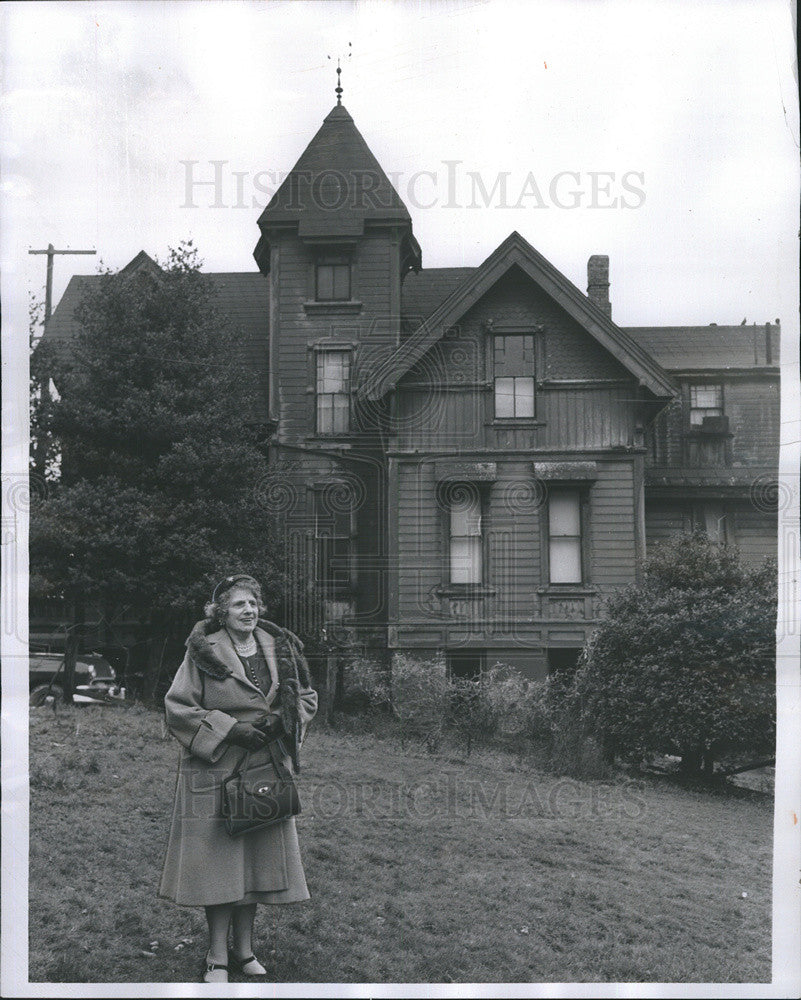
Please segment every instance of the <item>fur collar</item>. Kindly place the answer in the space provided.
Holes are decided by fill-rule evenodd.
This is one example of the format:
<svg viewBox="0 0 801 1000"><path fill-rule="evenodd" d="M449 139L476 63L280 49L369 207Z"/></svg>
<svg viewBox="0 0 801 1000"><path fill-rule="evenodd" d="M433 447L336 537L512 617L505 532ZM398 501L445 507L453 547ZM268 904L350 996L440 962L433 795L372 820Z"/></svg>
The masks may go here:
<svg viewBox="0 0 801 1000"><path fill-rule="evenodd" d="M311 687L310 677L303 653L303 643L295 634L265 619L259 619L257 627L274 637L278 664L279 684L289 680L295 680L305 687ZM187 649L196 667L203 672L217 680L223 680L232 673L218 655L212 644L208 642L208 636L221 629L211 618L196 622L186 642Z"/></svg>
<svg viewBox="0 0 801 1000"><path fill-rule="evenodd" d="M294 633L267 620L259 619L258 627L272 636L274 640L279 685L275 710L280 715L287 737L288 748L296 769L299 770L298 752L301 740L303 710L300 694L301 689L311 689L311 677L303 651L303 643ZM231 671L220 658L208 636L220 629L219 625L210 618L197 622L185 643L196 669L217 680L222 680L231 675Z"/></svg>

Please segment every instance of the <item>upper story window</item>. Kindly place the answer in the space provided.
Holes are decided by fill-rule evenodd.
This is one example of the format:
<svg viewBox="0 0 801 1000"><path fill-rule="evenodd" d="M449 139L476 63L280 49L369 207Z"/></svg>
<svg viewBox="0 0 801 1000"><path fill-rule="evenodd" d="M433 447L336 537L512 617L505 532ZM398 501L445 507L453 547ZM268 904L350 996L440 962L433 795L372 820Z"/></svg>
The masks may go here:
<svg viewBox="0 0 801 1000"><path fill-rule="evenodd" d="M509 334L493 336L493 359L495 419L530 418L535 417L535 359L533 334Z"/></svg>
<svg viewBox="0 0 801 1000"><path fill-rule="evenodd" d="M337 434L350 432L350 384L351 354L349 350L338 349L317 351L316 398L316 429L318 434Z"/></svg>
<svg viewBox="0 0 801 1000"><path fill-rule="evenodd" d="M690 385L690 427L701 427L705 417L723 417L723 390L720 384Z"/></svg>
<svg viewBox="0 0 801 1000"><path fill-rule="evenodd" d="M348 257L338 256L325 256L318 258L315 267L315 300L320 301L349 301L351 297L351 264Z"/></svg>
<svg viewBox="0 0 801 1000"><path fill-rule="evenodd" d="M578 488L553 488L549 486L548 504L549 578L551 584L581 583L583 578L582 571L582 539L581 494Z"/></svg>
<svg viewBox="0 0 801 1000"><path fill-rule="evenodd" d="M481 499L479 491L473 484L456 485L451 491L451 497L449 514L450 580L451 584L477 584L482 582L483 572L483 549Z"/></svg>

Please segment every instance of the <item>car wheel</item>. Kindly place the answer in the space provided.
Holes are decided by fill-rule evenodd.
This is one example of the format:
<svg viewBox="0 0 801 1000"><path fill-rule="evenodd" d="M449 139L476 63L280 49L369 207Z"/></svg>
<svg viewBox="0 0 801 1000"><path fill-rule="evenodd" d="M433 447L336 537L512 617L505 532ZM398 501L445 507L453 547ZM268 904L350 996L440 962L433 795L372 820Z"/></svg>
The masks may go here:
<svg viewBox="0 0 801 1000"><path fill-rule="evenodd" d="M36 687L31 691L29 699L29 704L34 707L46 705L51 697L56 704L63 704L64 700L63 690L57 685L42 684Z"/></svg>

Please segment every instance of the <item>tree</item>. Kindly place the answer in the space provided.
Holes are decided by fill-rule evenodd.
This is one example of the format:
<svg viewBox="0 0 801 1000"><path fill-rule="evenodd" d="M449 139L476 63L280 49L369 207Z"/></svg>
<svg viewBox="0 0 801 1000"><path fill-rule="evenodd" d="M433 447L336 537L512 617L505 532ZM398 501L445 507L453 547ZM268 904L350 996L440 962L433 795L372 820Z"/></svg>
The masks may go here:
<svg viewBox="0 0 801 1000"><path fill-rule="evenodd" d="M52 362L59 398L52 403L52 427L61 447L61 479L32 514L30 542L32 593L99 605L107 618L124 608L137 620L153 654L178 643L209 597L214 582L231 571L251 573L264 584L267 603L276 606L283 582L270 514L260 505L258 485L266 470L262 433L247 406L257 396L255 376L215 306L213 287L200 272L196 252L189 242L170 252L164 267L101 275L76 312L81 327L68 352Z"/></svg>
<svg viewBox="0 0 801 1000"><path fill-rule="evenodd" d="M51 393L50 378L53 365L53 356L49 344L42 342L44 314L44 303L32 296L29 302L29 334L30 366L29 397L30 443L29 471L33 481L30 488L37 496L44 492L46 483L58 477L58 454L51 427L53 403Z"/></svg>
<svg viewBox="0 0 801 1000"><path fill-rule="evenodd" d="M768 560L758 571L741 565L736 549L716 544L701 534L679 536L658 548L646 566L644 584L626 587L609 601L604 618L584 652L569 696L579 705L584 724L595 730L609 754L637 760L652 754L680 755L686 771L712 773L714 761L733 754L772 754L775 740L775 625L777 601L774 565Z"/></svg>

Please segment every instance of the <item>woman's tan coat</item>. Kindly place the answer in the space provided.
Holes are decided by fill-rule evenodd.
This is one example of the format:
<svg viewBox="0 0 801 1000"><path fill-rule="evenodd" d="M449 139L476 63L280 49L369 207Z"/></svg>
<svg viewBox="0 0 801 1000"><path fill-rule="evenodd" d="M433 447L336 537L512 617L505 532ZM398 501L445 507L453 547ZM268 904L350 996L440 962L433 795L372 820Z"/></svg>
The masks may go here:
<svg viewBox="0 0 801 1000"><path fill-rule="evenodd" d="M235 721L256 722L271 713L278 693L278 676L273 637L258 627L254 634L264 654L273 682L265 695L249 679L225 629L206 637L216 653L232 673L219 681L197 668L187 653L165 698L167 727L181 745L175 802L159 895L183 905L208 905L232 902L293 902L309 898L299 852L294 819L285 820L265 829L234 838L227 836L220 814L221 782L233 769L245 751L224 741ZM300 699L303 731L317 710L317 692L302 688Z"/></svg>

